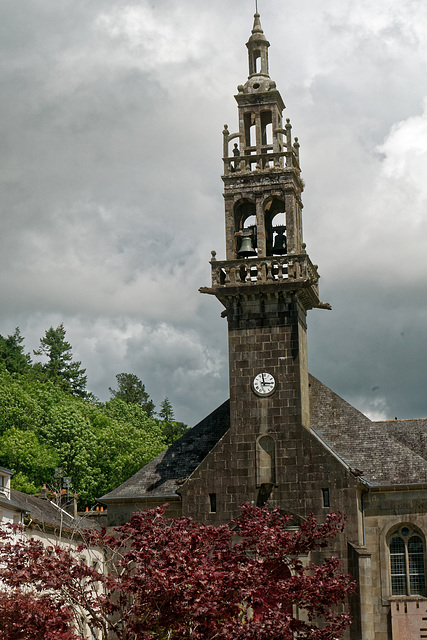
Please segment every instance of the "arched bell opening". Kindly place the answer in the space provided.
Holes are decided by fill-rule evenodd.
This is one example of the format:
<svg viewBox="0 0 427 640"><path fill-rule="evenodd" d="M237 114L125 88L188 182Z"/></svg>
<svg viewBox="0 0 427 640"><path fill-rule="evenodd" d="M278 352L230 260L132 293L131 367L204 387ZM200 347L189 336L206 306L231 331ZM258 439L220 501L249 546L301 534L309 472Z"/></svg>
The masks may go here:
<svg viewBox="0 0 427 640"><path fill-rule="evenodd" d="M273 151L273 135L272 118L272 114L271 110L261 112L260 118L261 124L261 153L267 156L262 163L263 168L274 168L274 163L272 158L268 159L268 154Z"/></svg>
<svg viewBox="0 0 427 640"><path fill-rule="evenodd" d="M249 153L250 150L256 150L256 118L254 113L249 112L244 114L244 135L245 149L245 153Z"/></svg>
<svg viewBox="0 0 427 640"><path fill-rule="evenodd" d="M272 113L270 109L269 111L265 111L261 112L261 142L263 146L272 146L273 142L272 121Z"/></svg>
<svg viewBox="0 0 427 640"><path fill-rule="evenodd" d="M254 50L253 50L250 56L250 75L255 74L257 74L261 72L261 51L258 49Z"/></svg>
<svg viewBox="0 0 427 640"><path fill-rule="evenodd" d="M287 249L286 222L285 204L284 201L276 197L275 197L268 200L264 208L265 212L266 240L266 256L281 255L287 255Z"/></svg>
<svg viewBox="0 0 427 640"><path fill-rule="evenodd" d="M256 210L255 203L246 200L237 203L234 210L235 228L235 250L237 258L247 258L257 256L257 238L256 215Z"/></svg>

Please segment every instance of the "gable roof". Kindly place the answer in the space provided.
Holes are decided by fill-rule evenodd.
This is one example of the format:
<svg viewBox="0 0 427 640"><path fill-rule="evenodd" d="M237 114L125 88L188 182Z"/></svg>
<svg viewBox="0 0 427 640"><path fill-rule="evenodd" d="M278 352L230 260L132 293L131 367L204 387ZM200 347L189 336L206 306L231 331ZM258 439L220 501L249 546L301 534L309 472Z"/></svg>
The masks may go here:
<svg viewBox="0 0 427 640"><path fill-rule="evenodd" d="M167 449L117 488L98 499L105 503L124 500L129 500L144 497L158 497L167 498L175 495L181 484L199 465L209 453L229 428L229 402L228 400L219 407L194 427L190 429Z"/></svg>
<svg viewBox="0 0 427 640"><path fill-rule="evenodd" d="M311 428L318 440L355 474L372 486L419 484L427 481L427 420L373 422L310 374L310 396ZM177 441L120 486L99 499L105 503L127 501L150 497L168 499L178 494L180 487L212 450L229 428L229 400L188 431Z"/></svg>

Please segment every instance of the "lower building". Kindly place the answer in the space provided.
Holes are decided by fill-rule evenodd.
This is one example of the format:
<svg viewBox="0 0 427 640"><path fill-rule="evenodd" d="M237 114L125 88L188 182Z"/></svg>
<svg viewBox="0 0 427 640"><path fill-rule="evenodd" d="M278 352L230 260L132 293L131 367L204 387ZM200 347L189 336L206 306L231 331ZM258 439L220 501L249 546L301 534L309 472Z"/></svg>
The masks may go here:
<svg viewBox="0 0 427 640"><path fill-rule="evenodd" d="M200 291L215 296L223 306L228 327L230 399L117 489L101 498L108 506L109 525L118 525L128 520L132 512L168 503L170 517L184 515L216 526L237 517L241 503L275 506L301 520L312 512L321 522L330 513L340 510L348 516L346 531L332 543L332 552L340 557L343 571L351 573L359 586L351 606L354 622L346 635L353 640L416 640L427 637L426 558L427 515L427 420L373 422L309 374L306 337L307 313L310 309L331 309L319 300L318 269L308 256L302 233L302 190L299 140L292 140L290 119L282 120L284 102L269 74L268 43L257 12L248 44L249 76L245 84L237 86L238 130L233 134L224 126L223 141L226 259L219 261L212 251L212 283ZM310 558L316 563L321 553Z"/></svg>
<svg viewBox="0 0 427 640"><path fill-rule="evenodd" d="M209 524L223 524L238 515L240 503L246 502L271 505L300 518L311 512L322 522L326 514L340 510L348 516L346 530L333 544L332 551L340 557L343 570L351 573L358 583L358 593L351 605L354 622L347 637L364 640L416 640L426 637L427 600L426 595L427 481L427 420L397 420L374 423L314 378L310 377L311 428L286 430L280 450L265 435L254 442L250 437L236 447L230 428L229 402L225 403L122 485L101 499L108 504L109 525L118 525L127 521L132 513L167 503L170 517L189 516Z"/></svg>

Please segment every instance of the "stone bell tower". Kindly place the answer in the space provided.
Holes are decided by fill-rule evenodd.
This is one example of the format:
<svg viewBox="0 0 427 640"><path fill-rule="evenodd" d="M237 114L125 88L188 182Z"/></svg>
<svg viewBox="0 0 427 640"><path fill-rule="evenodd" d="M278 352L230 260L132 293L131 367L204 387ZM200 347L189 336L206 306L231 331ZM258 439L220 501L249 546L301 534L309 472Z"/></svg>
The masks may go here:
<svg viewBox="0 0 427 640"><path fill-rule="evenodd" d="M226 260L219 261L212 251L212 285L200 291L215 295L225 308L222 315L227 318L229 341L230 425L229 437L240 452L235 452L236 460L243 455L239 464L248 466L246 486L253 485L252 500L255 494L259 503L263 503L270 495L279 497L281 469L286 436L291 428L310 429L306 335L306 313L311 308L330 308L319 300L317 266L312 264L303 243L301 194L304 186L300 174L298 138L292 141L290 120L282 121L284 101L269 74L268 55L269 44L261 28L260 15L255 13L252 33L247 44L249 63L249 77L245 84L239 86L235 98L238 105L239 131L231 134L226 124L223 131L224 187L226 238ZM235 498L242 501L252 496L242 494Z"/></svg>

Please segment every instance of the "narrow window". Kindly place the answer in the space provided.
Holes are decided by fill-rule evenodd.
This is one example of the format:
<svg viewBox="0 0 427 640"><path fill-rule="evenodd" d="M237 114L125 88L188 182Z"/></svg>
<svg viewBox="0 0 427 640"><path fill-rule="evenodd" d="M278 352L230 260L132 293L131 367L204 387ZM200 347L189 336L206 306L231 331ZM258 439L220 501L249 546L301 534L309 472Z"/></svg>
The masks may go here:
<svg viewBox="0 0 427 640"><path fill-rule="evenodd" d="M216 493L211 493L210 495L209 493L210 507L210 511L211 513L215 513L217 512Z"/></svg>
<svg viewBox="0 0 427 640"><path fill-rule="evenodd" d="M260 73L261 71L261 54L259 50L255 50L253 53L252 64L252 73Z"/></svg>
<svg viewBox="0 0 427 640"><path fill-rule="evenodd" d="M262 145L272 145L273 141L272 130L272 111L261 112L261 129Z"/></svg>
<svg viewBox="0 0 427 640"><path fill-rule="evenodd" d="M329 488L324 488L326 489L322 489L323 503L323 507L330 507L330 499Z"/></svg>
<svg viewBox="0 0 427 640"><path fill-rule="evenodd" d="M405 544L402 538L395 536L390 542L390 556L391 568L392 590L392 595L406 595L407 593L406 571L405 552Z"/></svg>
<svg viewBox="0 0 427 640"><path fill-rule="evenodd" d="M408 541L408 559L409 571L410 591L411 595L425 595L425 583L424 560L423 542L419 536L413 535Z"/></svg>
<svg viewBox="0 0 427 640"><path fill-rule="evenodd" d="M254 113L245 113L244 116L245 138L245 147L255 147L256 145L255 117Z"/></svg>

